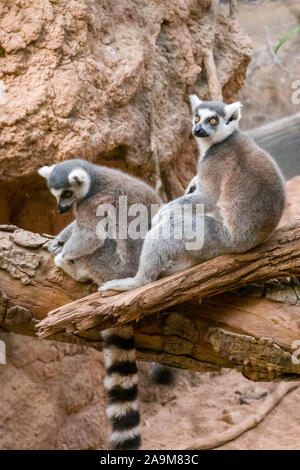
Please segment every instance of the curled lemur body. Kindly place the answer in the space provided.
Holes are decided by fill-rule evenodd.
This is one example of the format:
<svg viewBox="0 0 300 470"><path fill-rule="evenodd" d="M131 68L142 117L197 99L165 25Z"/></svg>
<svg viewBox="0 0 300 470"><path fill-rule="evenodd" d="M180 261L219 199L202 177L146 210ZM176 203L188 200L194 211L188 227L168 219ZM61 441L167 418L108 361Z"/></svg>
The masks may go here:
<svg viewBox="0 0 300 470"><path fill-rule="evenodd" d="M150 216L152 204L161 205L161 200L153 189L145 183L122 172L105 167L92 164L84 160L74 159L55 165L43 167L39 170L40 175L46 178L50 190L57 199L59 212L63 213L74 207L76 219L59 234L50 245L49 249L55 256L55 264L78 281L92 280L99 285L117 276L133 276L136 272L143 241L139 238L101 238L96 231L98 221L97 208L106 204L113 204L118 215L119 197L126 196L128 208L135 204L144 204ZM109 399L107 414L112 423L111 446L117 449L139 448L140 444L139 412L137 398L137 368L136 364L133 331L131 326L122 326L102 332L104 356L106 369L105 385ZM170 369L156 364L153 368L153 379L161 383L171 382L172 376ZM127 221L129 224L133 217L128 217ZM151 222L149 217L147 230ZM117 226L119 221L117 216Z"/></svg>
<svg viewBox="0 0 300 470"><path fill-rule="evenodd" d="M155 216L152 221L152 227L146 236L140 258L138 271L134 277L109 281L102 286L100 290L112 289L122 291L128 290L156 280L160 274L164 272L170 262L175 263L174 271L200 263L226 253L242 253L265 241L276 227L281 217L285 203L285 190L283 177L274 160L248 137L237 128L241 115L239 102L228 105L217 102L202 102L195 94L190 97L193 113L193 132L200 149L197 176L191 181L184 196L165 205ZM160 235L168 222L172 228L183 225L185 229L181 238L177 240L171 230L169 239L163 239ZM190 227L200 227L203 234L203 245L196 249L186 249L195 234ZM196 206L200 204L204 206L204 214L182 215L181 208L188 206Z"/></svg>

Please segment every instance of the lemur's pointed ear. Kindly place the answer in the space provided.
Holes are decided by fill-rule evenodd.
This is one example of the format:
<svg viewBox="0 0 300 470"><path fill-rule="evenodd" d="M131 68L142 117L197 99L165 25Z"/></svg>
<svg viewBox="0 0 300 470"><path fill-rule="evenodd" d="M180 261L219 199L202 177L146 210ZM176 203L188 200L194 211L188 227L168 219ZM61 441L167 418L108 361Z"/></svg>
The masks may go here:
<svg viewBox="0 0 300 470"><path fill-rule="evenodd" d="M239 120L241 117L241 108L244 106L239 102L235 102L231 104L225 106L225 111L226 121L229 122L235 120Z"/></svg>
<svg viewBox="0 0 300 470"><path fill-rule="evenodd" d="M193 113L194 113L198 105L202 103L202 102L198 97L197 95L193 94L189 96L190 101Z"/></svg>
<svg viewBox="0 0 300 470"><path fill-rule="evenodd" d="M52 166L45 166L41 167L38 171L38 174L45 178L46 180L49 177L55 165L50 165Z"/></svg>
<svg viewBox="0 0 300 470"><path fill-rule="evenodd" d="M75 185L80 186L85 182L88 180L88 176L85 170L81 168L76 168L70 173L68 177L69 183L71 185Z"/></svg>

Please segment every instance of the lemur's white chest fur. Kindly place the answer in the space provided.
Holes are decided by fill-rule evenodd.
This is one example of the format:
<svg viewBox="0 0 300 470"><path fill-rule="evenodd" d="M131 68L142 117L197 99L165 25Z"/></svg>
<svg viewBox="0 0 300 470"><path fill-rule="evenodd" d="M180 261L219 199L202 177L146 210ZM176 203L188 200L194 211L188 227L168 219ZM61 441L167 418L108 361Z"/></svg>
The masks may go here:
<svg viewBox="0 0 300 470"><path fill-rule="evenodd" d="M202 159L205 155L206 153L209 149L214 143L211 138L205 138L201 139L197 139L197 144L199 148L200 152L200 159Z"/></svg>

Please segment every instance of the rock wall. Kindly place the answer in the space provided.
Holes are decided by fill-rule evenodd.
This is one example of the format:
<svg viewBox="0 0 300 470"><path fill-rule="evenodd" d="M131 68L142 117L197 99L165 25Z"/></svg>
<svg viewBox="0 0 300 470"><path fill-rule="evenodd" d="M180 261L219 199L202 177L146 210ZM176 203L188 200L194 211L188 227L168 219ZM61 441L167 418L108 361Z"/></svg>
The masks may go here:
<svg viewBox="0 0 300 470"><path fill-rule="evenodd" d="M50 196L44 181L35 171L41 166L76 157L123 169L141 177L160 189L166 200L179 196L195 172L197 153L192 136L188 95L195 91L203 99L209 99L206 70L203 65L204 55L212 40L210 0L114 0L38 0L8 0L0 4L0 223L12 223L36 232L56 234L70 219L68 215L57 215L54 199ZM31 339L2 332L0 337L7 345L7 365L0 365L0 449L73 449L104 448L108 432L102 383L103 374L102 357L98 352L73 346ZM228 15L218 15L214 40L214 53L220 84L227 102L234 100L243 83L251 52L249 40L236 19Z"/></svg>
<svg viewBox="0 0 300 470"><path fill-rule="evenodd" d="M292 97L300 86L296 83L300 76L300 63L299 59L300 39L299 34L285 43L275 56L274 50L282 37L300 22L300 3L296 0L265 0L258 8L255 2L241 5L239 12L239 16L241 23L253 39L253 52L252 59L247 71L247 80L240 94L240 98L244 105L243 118L241 122L242 128L247 130L268 124L284 117L300 112L300 104ZM265 20L257 22L256 10L260 9L260 17ZM300 160L299 158L298 172L291 175L300 174Z"/></svg>
<svg viewBox="0 0 300 470"><path fill-rule="evenodd" d="M47 341L40 341L10 333L0 333L0 340L6 341L7 351L7 365L0 364L0 449L4 450L27 449L98 449L104 448L107 437L108 428L105 410L105 402L103 386L103 369L102 354L91 348L86 348Z"/></svg>
<svg viewBox="0 0 300 470"><path fill-rule="evenodd" d="M57 217L53 198L48 193L43 180L35 174L39 166L77 157L120 168L142 177L156 187L162 179L162 192L167 199L181 195L186 184L194 174L197 154L191 130L188 94L195 91L203 98L209 98L206 73L203 63L203 57L212 39L210 0L136 0L120 1L73 0L66 2L62 0L9 0L0 4L0 166L0 223L13 223L34 231L55 233L68 222L68 217ZM214 43L214 53L220 84L227 102L234 99L245 78L246 67L250 59L251 45L236 18L218 14Z"/></svg>

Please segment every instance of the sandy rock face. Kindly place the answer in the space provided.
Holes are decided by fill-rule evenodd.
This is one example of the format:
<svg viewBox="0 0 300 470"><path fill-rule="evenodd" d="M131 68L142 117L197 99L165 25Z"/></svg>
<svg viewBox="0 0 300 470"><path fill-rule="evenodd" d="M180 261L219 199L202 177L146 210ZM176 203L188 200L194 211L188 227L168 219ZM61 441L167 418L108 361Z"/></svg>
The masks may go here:
<svg viewBox="0 0 300 470"><path fill-rule="evenodd" d="M105 410L105 402L103 386L103 369L102 354L90 348L86 348L54 342L33 340L27 337L0 332L0 340L5 341L7 350L7 365L0 364L0 411L1 415L0 426L0 449L87 449L104 448L106 443L108 428Z"/></svg>
<svg viewBox="0 0 300 470"><path fill-rule="evenodd" d="M209 98L206 74L203 64L203 57L211 39L210 0L120 1L72 0L68 2L60 0L23 1L11 0L0 5L0 93L1 103L0 124L1 128L0 143L0 197L1 223L12 221L26 229L55 233L69 221L68 217L57 219L53 198L48 194L44 182L35 174L39 166L77 157L84 158L94 162L122 168L147 180L154 186L158 184L160 171L165 197L172 198L181 195L186 184L195 172L196 154L195 144L190 134L191 127L188 94L195 91L203 98ZM251 47L248 39L236 20L219 14L214 49L219 79L226 100L232 100L243 83L247 64L250 59ZM39 213L39 218L32 217L32 211Z"/></svg>
<svg viewBox="0 0 300 470"><path fill-rule="evenodd" d="M36 172L40 166L59 162L69 158L84 158L93 162L120 168L139 176L158 188L161 179L163 197L171 199L182 194L187 183L195 173L197 152L191 133L191 118L187 95L195 91L203 99L210 99L203 57L212 40L210 0L101 0L38 0L8 0L0 5L0 224L11 223L35 232L55 234L70 221L70 215L57 215L54 198L50 195L44 181ZM7 365L0 364L0 449L89 449L105 447L108 431L105 410L102 355L90 349L33 339L1 332L0 339L5 341L7 349ZM214 53L220 84L226 101L233 100L243 83L251 52L249 40L235 19L219 14L214 42ZM142 391L150 388L145 379L142 383Z"/></svg>

